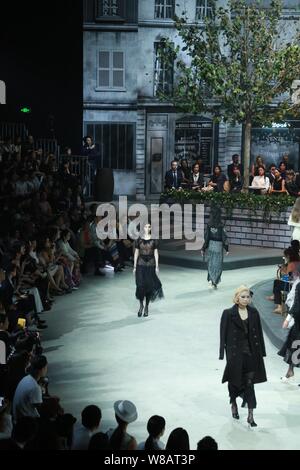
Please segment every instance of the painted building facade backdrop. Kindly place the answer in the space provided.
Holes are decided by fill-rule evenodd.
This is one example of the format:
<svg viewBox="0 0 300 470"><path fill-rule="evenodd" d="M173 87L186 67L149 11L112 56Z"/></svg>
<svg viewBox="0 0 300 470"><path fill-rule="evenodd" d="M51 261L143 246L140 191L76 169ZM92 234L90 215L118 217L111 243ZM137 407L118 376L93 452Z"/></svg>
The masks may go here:
<svg viewBox="0 0 300 470"><path fill-rule="evenodd" d="M163 189L164 175L173 159L187 157L191 163L197 159L201 159L205 173L209 174L214 164L219 163L225 170L233 153L241 153L242 129L238 126L233 127L224 124L214 125L209 115L201 116L190 116L174 112L173 107L159 101L157 94L160 89L171 93L173 84L173 70L162 63L157 53L158 43L165 37L170 38L174 43L178 41L172 19L174 12L179 15L186 9L190 23L203 22L206 16L212 14L211 0L84 0L84 115L83 132L90 135L94 138L99 154L99 164L103 167L114 168L115 194L134 196L138 199L158 198ZM291 19L300 18L300 0L285 0L284 20L292 24ZM256 135L252 148L254 158L256 152L262 149L262 135ZM220 0L218 4L225 4L226 0ZM272 153L283 149L279 148Z"/></svg>

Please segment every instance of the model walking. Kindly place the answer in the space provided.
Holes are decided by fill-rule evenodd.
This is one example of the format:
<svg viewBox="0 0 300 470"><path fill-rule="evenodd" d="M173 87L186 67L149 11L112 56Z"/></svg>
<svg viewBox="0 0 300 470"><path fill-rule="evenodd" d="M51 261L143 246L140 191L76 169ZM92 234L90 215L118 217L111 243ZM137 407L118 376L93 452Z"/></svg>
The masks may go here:
<svg viewBox="0 0 300 470"><path fill-rule="evenodd" d="M241 286L235 291L234 298L234 306L229 309L224 310L221 320L220 331L220 350L219 359L223 359L225 350L227 362L223 376L222 383L228 382L228 387L233 419L239 419L238 407L236 400L240 396L243 400L242 407L248 406L248 415L247 422L252 428L258 425L254 422L253 411L256 407L256 399L255 395L254 384L267 381L263 357L266 357L263 334L259 314L255 308L249 305L251 301L250 290L245 286Z"/></svg>
<svg viewBox="0 0 300 470"><path fill-rule="evenodd" d="M162 285L158 277L159 269L158 241L151 238L151 224L145 224L142 237L138 238L135 243L134 262L134 267L133 272L136 277L136 297L140 302L140 307L138 313L138 317L144 316L144 317L148 316L149 312L148 310L150 302L163 297ZM144 305L144 299L145 301L145 308Z"/></svg>
<svg viewBox="0 0 300 470"><path fill-rule="evenodd" d="M225 249L227 255L229 254L227 236L222 221L220 208L215 206L211 206L210 218L205 233L204 244L202 248L203 255L207 249L208 251L207 259L208 267L208 275L207 280L212 283L212 285L216 290L218 284L221 280L223 265L223 250Z"/></svg>

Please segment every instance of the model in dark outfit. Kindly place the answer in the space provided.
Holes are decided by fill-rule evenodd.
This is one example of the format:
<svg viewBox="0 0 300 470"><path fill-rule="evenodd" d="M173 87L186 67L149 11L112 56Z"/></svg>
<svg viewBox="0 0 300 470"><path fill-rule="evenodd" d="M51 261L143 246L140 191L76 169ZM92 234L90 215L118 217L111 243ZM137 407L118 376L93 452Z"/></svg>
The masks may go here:
<svg viewBox="0 0 300 470"><path fill-rule="evenodd" d="M289 324L292 319L294 320L293 325L290 330L284 343L278 354L284 358L284 360L289 366L285 379L288 379L294 376L294 367L300 367L299 358L300 360L300 282L297 282L295 293L294 300L289 311L287 316L283 324L283 328L288 328Z"/></svg>
<svg viewBox="0 0 300 470"><path fill-rule="evenodd" d="M207 278L208 282L211 282L213 287L217 290L217 286L221 279L223 264L223 252L225 248L226 254L229 254L227 236L222 221L221 214L221 210L217 207L212 206L211 208L210 219L207 227L205 231L204 242L202 249L203 254L207 251L208 276Z"/></svg>
<svg viewBox="0 0 300 470"><path fill-rule="evenodd" d="M241 397L243 400L242 407L248 406L248 423L252 426L256 426L253 416L253 411L256 407L256 400L254 388L254 384L267 381L263 357L266 357L263 334L259 314L257 310L249 305L251 298L249 288L242 286L236 290L234 298L235 305L231 308L223 311L220 328L220 350L219 359L223 359L226 351L226 360L227 362L223 376L222 383L228 382L228 387L233 418L239 419L238 409L236 401L237 397Z"/></svg>
<svg viewBox="0 0 300 470"><path fill-rule="evenodd" d="M163 292L161 283L157 275L159 270L158 265L158 240L151 239L150 234L151 228L150 224L146 224L144 231L144 237L138 239L135 243L134 266L134 272L136 276L136 297L140 302L140 308L138 312L138 316L142 316L144 310L144 315L144 316L148 316L148 311L149 303L159 298L163 298ZM144 309L144 298L146 301L145 309Z"/></svg>

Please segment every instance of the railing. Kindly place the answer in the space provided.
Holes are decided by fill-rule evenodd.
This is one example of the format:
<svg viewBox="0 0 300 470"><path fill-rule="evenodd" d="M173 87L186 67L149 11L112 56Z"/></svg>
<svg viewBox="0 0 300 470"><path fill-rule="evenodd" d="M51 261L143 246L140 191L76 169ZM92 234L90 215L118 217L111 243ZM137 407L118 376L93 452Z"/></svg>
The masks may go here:
<svg viewBox="0 0 300 470"><path fill-rule="evenodd" d="M94 167L88 156L72 155L71 156L65 155L60 155L60 164L61 166L64 160L70 162L70 172L77 176L82 187L83 195L87 198L91 198L93 194L94 190Z"/></svg>
<svg viewBox="0 0 300 470"><path fill-rule="evenodd" d="M4 140L8 138L12 139L14 141L19 137L24 141L27 137L28 135L28 131L25 124L23 123L13 123L1 122L0 125L0 140Z"/></svg>
<svg viewBox="0 0 300 470"><path fill-rule="evenodd" d="M53 139L40 138L35 140L35 150L42 149L45 155L50 153L53 154L57 157L58 162L59 160L60 151L60 147L58 144L57 140Z"/></svg>

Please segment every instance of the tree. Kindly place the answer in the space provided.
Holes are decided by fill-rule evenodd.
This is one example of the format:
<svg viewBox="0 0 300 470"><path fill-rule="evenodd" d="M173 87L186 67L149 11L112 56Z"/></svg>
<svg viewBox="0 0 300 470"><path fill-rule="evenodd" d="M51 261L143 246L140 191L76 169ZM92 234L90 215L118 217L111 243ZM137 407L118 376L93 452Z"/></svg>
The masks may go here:
<svg viewBox="0 0 300 470"><path fill-rule="evenodd" d="M216 8L215 0L211 0L214 6L214 15L206 19L204 25L189 25L184 12L182 17L175 17L175 23L181 45L174 46L170 41L164 40L161 49L161 53L165 60L175 61L176 77L171 102L184 112L197 113L207 112L212 114L215 121L221 121L244 125L244 177L247 185L249 179L251 131L253 125L266 125L276 120L281 120L288 114L295 111L298 105L291 102L290 91L293 81L300 78L300 51L299 32L295 29L292 39L286 37L286 28L282 19L282 0L271 0L268 7L263 8L258 0L229 0L227 8ZM170 51L166 55L166 47ZM170 102L170 96L166 97Z"/></svg>

